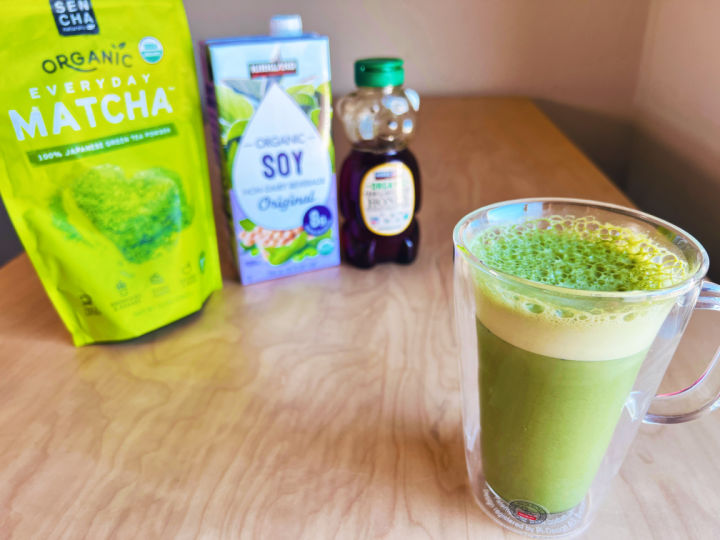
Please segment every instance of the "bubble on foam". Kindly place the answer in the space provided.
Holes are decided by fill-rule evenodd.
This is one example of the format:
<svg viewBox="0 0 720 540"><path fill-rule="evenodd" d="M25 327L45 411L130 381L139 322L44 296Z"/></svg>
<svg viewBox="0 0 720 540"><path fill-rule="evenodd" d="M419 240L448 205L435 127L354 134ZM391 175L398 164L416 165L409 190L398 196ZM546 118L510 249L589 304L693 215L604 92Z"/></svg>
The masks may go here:
<svg viewBox="0 0 720 540"><path fill-rule="evenodd" d="M474 240L471 251L487 265L502 272L540 283L575 289L598 291L611 291L654 290L671 286L683 281L688 276L688 263L667 247L660 245L644 233L602 222L592 217L561 216L557 215L507 226L495 227L485 231Z"/></svg>
<svg viewBox="0 0 720 540"><path fill-rule="evenodd" d="M535 314L539 314L543 312L546 308L541 304L529 302L525 304L525 308L530 312Z"/></svg>

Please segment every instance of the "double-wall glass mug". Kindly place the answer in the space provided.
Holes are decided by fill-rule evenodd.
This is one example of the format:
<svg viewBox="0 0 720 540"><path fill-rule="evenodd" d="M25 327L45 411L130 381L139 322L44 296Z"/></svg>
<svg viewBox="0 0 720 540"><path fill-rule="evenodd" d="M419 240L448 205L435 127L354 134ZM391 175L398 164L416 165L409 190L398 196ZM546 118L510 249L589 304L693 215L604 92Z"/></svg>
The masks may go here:
<svg viewBox="0 0 720 540"><path fill-rule="evenodd" d="M720 406L720 372L717 355L695 383L679 393L655 395L694 309L720 310L720 287L704 280L709 264L707 252L691 235L665 221L632 209L602 203L571 199L530 199L504 202L482 208L465 216L454 229L454 293L460 360L464 444L471 491L479 506L497 523L516 532L537 537L557 537L577 534L588 526L619 469L641 423L668 424L689 421ZM651 288L602 290L608 275L622 283L648 279L646 275L632 276L632 266L610 269L599 250L612 243L623 266L625 256L645 258L660 275ZM508 249L504 254L535 280L498 270L483 257L498 241ZM540 238L549 229L550 243L563 242L566 236L589 245L583 253L562 252L554 263L543 255L553 247ZM553 272L590 280L587 288L550 284Z"/></svg>

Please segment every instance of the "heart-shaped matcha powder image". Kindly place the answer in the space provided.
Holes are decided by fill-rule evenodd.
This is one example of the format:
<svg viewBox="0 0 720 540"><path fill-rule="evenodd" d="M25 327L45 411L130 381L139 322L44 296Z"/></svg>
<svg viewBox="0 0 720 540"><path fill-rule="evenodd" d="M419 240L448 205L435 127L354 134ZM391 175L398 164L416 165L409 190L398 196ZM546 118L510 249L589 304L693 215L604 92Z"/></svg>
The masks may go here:
<svg viewBox="0 0 720 540"><path fill-rule="evenodd" d="M109 164L93 167L73 183L72 192L77 205L99 231L114 243L128 262L142 263L150 259L159 248L171 245L175 242L176 234L192 222L193 215L192 208L188 205L180 176L169 169L157 167L138 172L133 177L128 179L121 167Z"/></svg>

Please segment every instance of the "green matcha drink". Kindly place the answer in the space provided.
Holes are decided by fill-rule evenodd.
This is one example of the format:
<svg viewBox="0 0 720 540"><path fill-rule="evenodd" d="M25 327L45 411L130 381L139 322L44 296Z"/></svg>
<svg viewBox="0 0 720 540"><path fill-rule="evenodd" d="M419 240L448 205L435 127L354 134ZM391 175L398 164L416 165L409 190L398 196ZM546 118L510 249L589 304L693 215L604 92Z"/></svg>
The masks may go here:
<svg viewBox="0 0 720 540"><path fill-rule="evenodd" d="M483 472L490 487L506 501L525 500L542 506L550 513L564 512L578 505L587 493L604 455L643 360L672 304L665 303L636 305L595 301L594 297L557 300L561 295L542 297L533 286L508 285L476 275L476 300ZM555 217L485 230L470 247L475 256L493 269L538 283L585 291L615 291L652 290L676 284L686 277L688 265L671 244L664 246L640 232L598 222L591 218Z"/></svg>

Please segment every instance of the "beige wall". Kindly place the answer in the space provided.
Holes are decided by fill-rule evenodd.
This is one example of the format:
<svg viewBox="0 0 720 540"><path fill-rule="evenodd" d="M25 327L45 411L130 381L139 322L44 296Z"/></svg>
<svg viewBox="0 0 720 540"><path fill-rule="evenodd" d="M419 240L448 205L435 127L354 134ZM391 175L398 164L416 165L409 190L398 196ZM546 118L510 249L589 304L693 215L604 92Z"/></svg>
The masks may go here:
<svg viewBox="0 0 720 540"><path fill-rule="evenodd" d="M638 125L653 132L668 144L693 154L693 158L711 168L716 168L720 154L720 55L720 3L715 0L693 0L682 2L653 0L649 14L634 103Z"/></svg>
<svg viewBox="0 0 720 540"><path fill-rule="evenodd" d="M347 93L353 86L352 69L354 60L363 56L396 55L406 60L407 82L422 94L521 94L622 117L630 113L649 0L467 0L457 1L417 0L299 1L184 0L194 39L225 36L266 33L268 18L275 13L299 12L303 18L305 29L330 35L334 90L339 93Z"/></svg>
<svg viewBox="0 0 720 540"><path fill-rule="evenodd" d="M691 0L687 1L653 0L650 7L634 102L636 133L631 154L627 188L632 198L643 207L684 227L697 236L708 249L717 269L720 262L720 69L720 33L717 28L720 17L720 2L708 0Z"/></svg>
<svg viewBox="0 0 720 540"><path fill-rule="evenodd" d="M275 13L300 12L307 30L330 36L334 91L338 94L348 93L353 87L352 67L355 59L366 56L395 55L406 59L407 85L426 95L488 94L523 95L534 98L546 114L613 179L619 181L626 176L632 128L629 124L650 0L420 0L296 1L184 0L195 40L215 37L266 33L268 19Z"/></svg>

